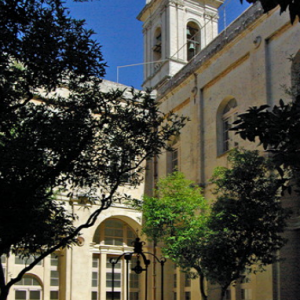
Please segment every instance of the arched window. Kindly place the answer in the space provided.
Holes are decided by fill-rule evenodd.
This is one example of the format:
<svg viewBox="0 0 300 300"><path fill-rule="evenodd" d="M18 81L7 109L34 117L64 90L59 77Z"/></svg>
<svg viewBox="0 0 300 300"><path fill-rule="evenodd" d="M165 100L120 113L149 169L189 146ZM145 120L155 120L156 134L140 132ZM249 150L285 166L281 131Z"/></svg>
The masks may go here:
<svg viewBox="0 0 300 300"><path fill-rule="evenodd" d="M92 259L92 269L91 296L91 300L108 300L112 299L112 267L110 259L114 258L118 258L123 249L119 247L126 247L133 246L133 242L136 238L136 234L132 228L128 224L121 220L116 218L109 218L100 224L96 230L93 239L96 248L100 249L105 248L105 251L101 252L94 252ZM126 276L123 275L122 269L124 272L124 257L122 257L115 266L114 275L114 299L116 300L125 299L124 294L124 288L129 280L129 291L130 299L136 300L139 299L139 278L131 269L129 265L130 275L128 280ZM100 273L105 267L105 276L100 277ZM101 260L106 261L106 266L100 264ZM100 287L105 287L105 289L100 290Z"/></svg>
<svg viewBox="0 0 300 300"><path fill-rule="evenodd" d="M42 299L42 288L38 280L34 276L30 275L24 275L22 279L18 282L16 283L15 288L15 300L38 300Z"/></svg>
<svg viewBox="0 0 300 300"><path fill-rule="evenodd" d="M291 81L293 97L295 100L297 96L300 96L300 51L298 51L294 58L293 58L291 70Z"/></svg>
<svg viewBox="0 0 300 300"><path fill-rule="evenodd" d="M201 47L200 29L198 25L194 22L189 22L187 25L186 29L187 47L187 59L188 61L191 59L200 51Z"/></svg>
<svg viewBox="0 0 300 300"><path fill-rule="evenodd" d="M167 155L167 174L169 174L180 170L180 135L178 135L174 137L173 138L169 145L172 149L166 153Z"/></svg>
<svg viewBox="0 0 300 300"><path fill-rule="evenodd" d="M160 27L155 30L154 38L153 51L153 57L154 61L158 61L161 60L162 56L162 38L161 29Z"/></svg>
<svg viewBox="0 0 300 300"><path fill-rule="evenodd" d="M237 102L235 98L231 97L224 100L222 104L220 105L217 116L217 127L218 149L218 156L233 148L238 146L234 132L230 131L233 122L236 120L238 112Z"/></svg>
<svg viewBox="0 0 300 300"><path fill-rule="evenodd" d="M234 142L233 132L229 131L232 126L232 124L235 120L237 115L237 103L235 99L231 99L224 108L222 118L223 128L222 126L223 132L223 152L225 152L234 147L238 145Z"/></svg>
<svg viewBox="0 0 300 300"><path fill-rule="evenodd" d="M120 246L132 246L132 243L136 237L136 233L132 229L132 228L122 221L117 219L111 218L100 224L96 230L94 235L93 242L97 244L107 245Z"/></svg>

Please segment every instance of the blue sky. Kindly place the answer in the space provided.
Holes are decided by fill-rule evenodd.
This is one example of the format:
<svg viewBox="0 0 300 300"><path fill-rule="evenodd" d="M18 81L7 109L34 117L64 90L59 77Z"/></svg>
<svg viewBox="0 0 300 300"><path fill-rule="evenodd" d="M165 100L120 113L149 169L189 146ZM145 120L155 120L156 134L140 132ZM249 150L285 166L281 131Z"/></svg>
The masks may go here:
<svg viewBox="0 0 300 300"><path fill-rule="evenodd" d="M126 65L138 64L143 62L143 46L142 23L135 18L145 5L146 0L95 0L83 3L75 2L71 0L67 0L66 5L70 10L72 17L79 19L85 19L87 28L92 29L97 33L93 36L102 46L102 51L104 58L108 65L106 72L105 80L117 81L117 68L119 67L119 82L126 85L140 88L143 80L143 66L122 67ZM225 10L221 8L220 13L220 28L222 29L224 22L223 16L226 16L226 23L227 25L245 10L249 5L244 3L242 6L239 0L226 0L224 3Z"/></svg>

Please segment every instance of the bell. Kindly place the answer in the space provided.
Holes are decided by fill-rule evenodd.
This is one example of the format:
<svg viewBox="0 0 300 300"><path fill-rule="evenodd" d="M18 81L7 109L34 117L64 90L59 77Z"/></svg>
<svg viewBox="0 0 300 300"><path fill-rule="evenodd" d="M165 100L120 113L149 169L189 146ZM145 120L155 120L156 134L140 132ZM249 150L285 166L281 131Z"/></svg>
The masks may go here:
<svg viewBox="0 0 300 300"><path fill-rule="evenodd" d="M187 26L186 33L188 36L191 36L190 28L188 27Z"/></svg>
<svg viewBox="0 0 300 300"><path fill-rule="evenodd" d="M194 43L190 43L189 46L188 50L191 52L194 52L195 50L195 44Z"/></svg>

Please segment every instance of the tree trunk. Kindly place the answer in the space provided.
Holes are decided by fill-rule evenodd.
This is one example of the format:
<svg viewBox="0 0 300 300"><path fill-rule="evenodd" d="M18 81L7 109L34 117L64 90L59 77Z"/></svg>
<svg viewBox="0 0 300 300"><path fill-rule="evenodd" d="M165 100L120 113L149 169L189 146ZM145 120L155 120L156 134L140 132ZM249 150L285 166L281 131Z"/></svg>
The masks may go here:
<svg viewBox="0 0 300 300"><path fill-rule="evenodd" d="M5 286L1 288L0 295L0 300L6 300L8 296L9 290L10 289L6 286Z"/></svg>
<svg viewBox="0 0 300 300"><path fill-rule="evenodd" d="M205 294L204 283L204 276L200 274L199 280L200 288L201 295L203 300L207 300L207 295Z"/></svg>
<svg viewBox="0 0 300 300"><path fill-rule="evenodd" d="M6 300L8 295L9 289L9 288L5 283L5 276L3 266L1 262L1 259L0 261L0 300ZM1 258L1 255L0 257Z"/></svg>
<svg viewBox="0 0 300 300"><path fill-rule="evenodd" d="M223 300L225 296L226 290L223 290L222 288L221 293L220 300Z"/></svg>
<svg viewBox="0 0 300 300"><path fill-rule="evenodd" d="M220 300L224 300L225 298L226 293L227 289L228 288L230 284L227 285L222 287L221 288L221 293Z"/></svg>

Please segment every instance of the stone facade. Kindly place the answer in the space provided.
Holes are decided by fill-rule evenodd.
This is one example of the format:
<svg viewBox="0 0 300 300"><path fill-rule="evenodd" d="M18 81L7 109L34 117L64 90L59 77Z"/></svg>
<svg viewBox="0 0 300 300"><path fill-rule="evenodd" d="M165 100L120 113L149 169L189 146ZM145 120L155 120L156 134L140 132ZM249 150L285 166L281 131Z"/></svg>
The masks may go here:
<svg viewBox="0 0 300 300"><path fill-rule="evenodd" d="M249 149L259 149L258 144L245 142L226 130L237 114L245 111L251 106L266 104L272 106L278 103L279 99L291 100L286 91L286 87L290 88L294 77L299 79L300 29L298 22L291 26L288 13L280 15L277 9L264 15L259 3L251 7L190 60L185 62L176 74L160 69L154 74L149 74L146 67L144 83L146 87L155 89L162 110L166 112L172 110L180 115L188 116L191 120L183 129L179 138L172 144L176 152L178 168L190 179L202 186L206 197L212 201L214 200L209 181L216 166L227 166L227 154L230 149L237 146ZM249 280L231 287L226 299L239 300L299 300L300 288L300 280L299 255L300 251L299 202L294 195L282 199L283 205L293 208L295 213L284 234L290 240L279 254L283 261L268 267L266 272L250 276ZM151 193L155 179L166 176L170 171L170 153L164 153L154 162L149 163L149 172L146 183L147 192ZM219 299L219 290L218 286L207 284L209 299ZM191 292L191 299L200 299L198 281L192 281ZM165 5L165 1L152 1L146 5L142 15L146 15L150 5ZM185 283L177 283L177 293L174 299L184 299L180 291ZM187 22L171 25L185 28ZM142 19L146 27L150 18L150 14L146 19ZM145 52L151 51L145 41ZM172 60L166 55L161 58L167 61ZM193 1L199 5L199 12L201 12L201 2ZM154 78L161 78L155 82ZM292 61L289 57L295 57Z"/></svg>

